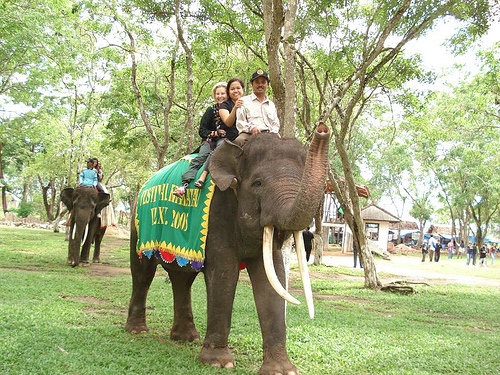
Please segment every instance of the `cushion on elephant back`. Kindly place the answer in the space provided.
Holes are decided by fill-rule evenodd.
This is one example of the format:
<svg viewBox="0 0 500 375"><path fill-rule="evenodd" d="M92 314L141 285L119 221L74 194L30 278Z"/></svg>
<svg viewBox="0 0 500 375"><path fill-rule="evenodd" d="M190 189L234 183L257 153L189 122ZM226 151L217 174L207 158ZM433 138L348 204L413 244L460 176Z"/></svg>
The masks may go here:
<svg viewBox="0 0 500 375"><path fill-rule="evenodd" d="M150 258L154 256L166 262L170 263L176 260L181 267L191 263L192 268L198 271L203 267L204 255L208 225L209 209L215 186L209 175L201 189L194 187L192 182L181 199L172 193L181 183L182 175L188 168L190 162L198 154L191 154L163 168L151 177L142 188L138 198L135 222L138 234L137 252L140 258L144 255ZM194 181L198 179L203 169L201 167Z"/></svg>

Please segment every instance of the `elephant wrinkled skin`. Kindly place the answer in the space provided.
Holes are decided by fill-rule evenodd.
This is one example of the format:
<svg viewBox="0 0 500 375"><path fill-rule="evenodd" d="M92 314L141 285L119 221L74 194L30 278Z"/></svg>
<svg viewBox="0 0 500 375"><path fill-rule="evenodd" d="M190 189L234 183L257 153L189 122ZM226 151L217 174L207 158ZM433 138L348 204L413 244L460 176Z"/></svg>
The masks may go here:
<svg viewBox="0 0 500 375"><path fill-rule="evenodd" d="M232 310L239 273L240 261L245 263L251 281L263 339L263 362L259 374L296 374L300 373L287 356L286 345L285 302L272 287L266 275L263 257L263 238L264 226L274 233L271 246L274 269L280 282L284 284L285 274L280 247L291 234L308 226L319 208L324 192L325 186L329 138L328 128L322 124L316 130L309 151L296 139L281 139L275 135L263 133L253 136L242 148L227 141L214 151L210 165L210 172L217 185L211 203L203 273L205 278L207 294L207 329L199 361L221 368L230 368L236 365L228 344ZM200 337L194 325L191 304L191 286L197 274L188 267L181 268L175 263L164 263L154 257L140 260L136 252L137 236L136 228L132 224L131 243L131 266L133 285L126 328L130 332L137 333L148 330L145 314L147 294L158 263L168 272L172 285L174 301L174 320L169 337L175 340L194 341Z"/></svg>
<svg viewBox="0 0 500 375"><path fill-rule="evenodd" d="M105 232L107 228L101 228L101 219L98 215L104 207L108 205L110 201L110 194L99 192L96 189L83 186L79 186L75 188L65 188L61 193L61 200L72 213L70 225L70 236L68 248L68 264L75 268L80 263L88 263L91 244L94 242L94 249L93 262L97 263L100 262L100 245Z"/></svg>

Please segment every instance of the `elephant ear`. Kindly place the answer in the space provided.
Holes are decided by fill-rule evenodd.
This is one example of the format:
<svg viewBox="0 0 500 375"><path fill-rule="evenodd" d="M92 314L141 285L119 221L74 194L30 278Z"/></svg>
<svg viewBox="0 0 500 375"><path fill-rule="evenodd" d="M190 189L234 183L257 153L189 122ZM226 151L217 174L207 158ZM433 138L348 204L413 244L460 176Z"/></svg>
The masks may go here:
<svg viewBox="0 0 500 375"><path fill-rule="evenodd" d="M61 193L61 200L68 209L70 211L72 210L73 206L73 195L74 189L72 188L65 188Z"/></svg>
<svg viewBox="0 0 500 375"><path fill-rule="evenodd" d="M243 152L241 147L227 140L225 140L214 152L211 157L209 167L209 171L213 180L220 190L224 191L231 187L232 183L235 178L240 180L238 170L239 159Z"/></svg>
<svg viewBox="0 0 500 375"><path fill-rule="evenodd" d="M98 213L105 207L109 204L110 200L110 195L106 193L100 192L99 191L96 205L95 212Z"/></svg>

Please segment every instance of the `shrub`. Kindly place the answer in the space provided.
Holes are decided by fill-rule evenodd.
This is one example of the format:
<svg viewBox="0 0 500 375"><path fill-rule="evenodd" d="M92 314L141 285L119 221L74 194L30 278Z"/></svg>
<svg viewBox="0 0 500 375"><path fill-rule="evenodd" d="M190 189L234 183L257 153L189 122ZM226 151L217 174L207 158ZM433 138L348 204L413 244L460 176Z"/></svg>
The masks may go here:
<svg viewBox="0 0 500 375"><path fill-rule="evenodd" d="M21 202L18 207L16 211L18 216L24 218L25 218L34 212L34 206L32 202Z"/></svg>

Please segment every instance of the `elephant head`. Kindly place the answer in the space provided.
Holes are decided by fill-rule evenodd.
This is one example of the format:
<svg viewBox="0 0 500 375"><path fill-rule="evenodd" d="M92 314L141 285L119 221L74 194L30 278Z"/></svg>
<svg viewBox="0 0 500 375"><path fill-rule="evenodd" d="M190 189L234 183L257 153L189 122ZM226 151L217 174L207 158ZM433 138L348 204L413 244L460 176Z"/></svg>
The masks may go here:
<svg viewBox="0 0 500 375"><path fill-rule="evenodd" d="M88 241L88 248L90 248L90 243L96 228L92 227L91 234L87 236L90 224L95 224L99 221L97 216L101 211L105 207L110 203L110 194L99 192L95 189L83 186L79 186L75 188L65 188L61 193L61 200L72 213L71 218L70 237L68 249L68 264L74 267L78 265L80 261L80 248L83 241L84 245Z"/></svg>
<svg viewBox="0 0 500 375"><path fill-rule="evenodd" d="M238 204L238 226L246 241L262 241L263 257L266 273L271 284L278 294L291 303L299 304L281 285L274 270L272 252L280 249L283 242L290 234L294 234L300 268L310 315L313 316L312 297L301 235L301 230L309 225L319 208L323 198L327 173L329 140L330 134L328 129L324 124L320 124L315 131L311 146L307 149L296 139L280 139L277 135L259 134L254 136L242 147L227 141L214 152L210 164L210 172L219 189L223 191L233 187L237 196ZM273 235L277 233L278 241L273 240Z"/></svg>

